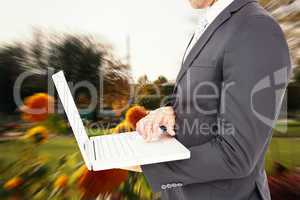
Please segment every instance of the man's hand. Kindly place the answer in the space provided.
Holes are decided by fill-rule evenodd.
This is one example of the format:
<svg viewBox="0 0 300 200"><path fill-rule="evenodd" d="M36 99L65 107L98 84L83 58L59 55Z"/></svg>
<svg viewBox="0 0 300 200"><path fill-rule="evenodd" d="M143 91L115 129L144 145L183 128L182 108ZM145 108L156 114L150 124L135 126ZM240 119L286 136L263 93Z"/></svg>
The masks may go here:
<svg viewBox="0 0 300 200"><path fill-rule="evenodd" d="M165 126L167 129L167 133L172 136L175 136L174 125L175 127L175 113L172 107L162 107L158 109L150 112L147 116L143 118L137 123L137 127L136 129L139 134L147 141L151 141L156 139L160 136L161 132L160 126Z"/></svg>

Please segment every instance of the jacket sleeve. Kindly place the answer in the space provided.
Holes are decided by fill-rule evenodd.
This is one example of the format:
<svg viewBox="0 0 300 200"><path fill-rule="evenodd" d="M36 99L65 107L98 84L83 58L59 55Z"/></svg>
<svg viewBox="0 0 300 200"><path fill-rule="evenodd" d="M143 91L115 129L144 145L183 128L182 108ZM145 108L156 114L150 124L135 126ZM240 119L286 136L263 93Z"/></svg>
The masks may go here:
<svg viewBox="0 0 300 200"><path fill-rule="evenodd" d="M233 127L229 134L223 133L218 135L210 141L202 145L190 147L191 155L191 159L154 164L142 166L143 172L155 192L165 188L164 185L168 184L179 183L184 186L189 184L200 183L230 179L236 179L248 176L254 169L258 160L262 157L265 150L271 137L272 127L278 113L283 95L287 84L287 80L290 70L290 60L287 45L282 32L277 23L267 16L251 16L240 27L237 34L233 36L228 47L225 51L223 59L223 79L224 83L222 88L221 109L223 106L224 110L220 115L222 122L229 124Z"/></svg>

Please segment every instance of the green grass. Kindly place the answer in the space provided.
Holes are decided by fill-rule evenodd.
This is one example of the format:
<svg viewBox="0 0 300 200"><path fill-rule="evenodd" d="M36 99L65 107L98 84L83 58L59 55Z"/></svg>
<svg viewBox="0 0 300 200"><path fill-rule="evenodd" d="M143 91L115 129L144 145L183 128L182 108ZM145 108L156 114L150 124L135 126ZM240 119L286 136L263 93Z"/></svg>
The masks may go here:
<svg viewBox="0 0 300 200"><path fill-rule="evenodd" d="M40 150L41 154L46 155L49 159L50 160L55 159L64 155L69 155L78 152L78 150L79 150L73 137L55 137L53 139L41 146Z"/></svg>
<svg viewBox="0 0 300 200"><path fill-rule="evenodd" d="M278 121L275 127L274 128L274 136L277 137L300 137L300 121L298 120L294 120L290 119L286 121Z"/></svg>
<svg viewBox="0 0 300 200"><path fill-rule="evenodd" d="M291 167L300 166L300 138L291 137L293 138L273 138L266 158L266 167L267 171L270 171L273 161L278 161L287 166ZM64 155L68 155L80 152L79 151L75 141L72 137L58 136L60 137L54 137L37 149L43 157L47 157L49 164L53 166L57 163L59 158ZM18 159L18 155L22 149L22 142L14 141L10 141L6 142L0 142L0 160L1 164L8 164L8 163Z"/></svg>
<svg viewBox="0 0 300 200"><path fill-rule="evenodd" d="M270 145L266 158L266 168L269 173L274 161L277 161L284 165L288 167L295 167L300 166L300 138L294 137L289 137L285 138L281 137L280 138L274 137Z"/></svg>
<svg viewBox="0 0 300 200"><path fill-rule="evenodd" d="M60 136L49 139L49 141L44 144L43 144L38 147L36 147L36 151L38 151L40 156L47 160L48 164L49 162L50 167L56 167L60 158L65 155L78 155L79 158L79 150L74 139L71 137L61 136ZM17 140L15 141L4 141L0 142L0 166L6 166L11 163L18 160L18 156L21 155L23 148L24 144L25 143ZM1 173L0 176L1 178Z"/></svg>

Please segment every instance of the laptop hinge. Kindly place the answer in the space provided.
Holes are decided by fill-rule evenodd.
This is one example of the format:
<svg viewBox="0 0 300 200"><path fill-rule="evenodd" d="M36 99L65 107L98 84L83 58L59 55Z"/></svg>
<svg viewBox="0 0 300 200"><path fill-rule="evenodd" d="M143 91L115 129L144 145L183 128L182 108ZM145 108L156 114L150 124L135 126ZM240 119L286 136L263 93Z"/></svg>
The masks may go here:
<svg viewBox="0 0 300 200"><path fill-rule="evenodd" d="M90 140L92 141L92 148L93 152L92 150L94 156L93 157L96 162L97 159L96 149L95 146L96 148L95 141L94 140Z"/></svg>
<svg viewBox="0 0 300 200"><path fill-rule="evenodd" d="M86 157L87 157L87 161L86 163L87 167L89 170L93 170L93 168L92 164L95 157L94 152L95 152L93 148L93 146L91 140L87 140L89 141L86 141L83 145Z"/></svg>

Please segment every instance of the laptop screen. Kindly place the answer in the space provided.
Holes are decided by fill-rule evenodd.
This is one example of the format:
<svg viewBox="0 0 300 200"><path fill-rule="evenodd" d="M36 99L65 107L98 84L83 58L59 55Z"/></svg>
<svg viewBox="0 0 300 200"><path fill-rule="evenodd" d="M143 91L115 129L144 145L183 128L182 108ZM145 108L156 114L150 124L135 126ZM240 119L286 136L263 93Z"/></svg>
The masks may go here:
<svg viewBox="0 0 300 200"><path fill-rule="evenodd" d="M52 77L60 99L63 106L69 122L76 139L80 149L82 155L87 166L89 166L88 162L89 160L87 150L88 152L87 148L89 148L89 139L86 133L86 131L75 103L73 98L71 92L64 75L63 71L60 71L52 76Z"/></svg>

